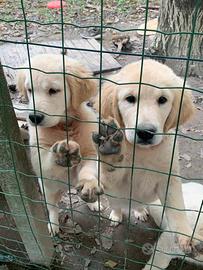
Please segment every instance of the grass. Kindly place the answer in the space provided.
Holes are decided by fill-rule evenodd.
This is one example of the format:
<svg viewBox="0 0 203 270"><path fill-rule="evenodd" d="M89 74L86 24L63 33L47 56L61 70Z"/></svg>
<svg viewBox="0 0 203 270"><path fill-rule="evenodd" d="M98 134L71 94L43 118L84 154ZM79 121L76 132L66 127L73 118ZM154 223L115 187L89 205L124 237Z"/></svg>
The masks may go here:
<svg viewBox="0 0 203 270"><path fill-rule="evenodd" d="M60 11L54 10L49 10L47 7L47 3L52 0L23 0L24 6L25 6L25 10L29 19L33 19L35 17L36 20L44 22L49 22L60 21L60 16L59 16ZM64 0L67 6L64 10L64 13L66 22L72 22L73 18L82 16L89 12L93 15L93 9L91 9L91 5L92 6L98 7L98 10L100 9L100 5L101 1L99 0L93 0L88 2L88 4L86 0ZM144 5L146 1L142 0L104 0L104 4L105 10L111 9L111 13L112 12L118 15L126 15L121 13L125 13L129 12L129 9L133 9L140 5ZM0 12L1 16L0 18L6 20L10 20L17 17L22 16L21 0L5 0L4 2L0 2ZM157 2L157 0L148 1L153 4ZM97 17L99 17L98 11L97 12Z"/></svg>
<svg viewBox="0 0 203 270"><path fill-rule="evenodd" d="M49 10L47 7L48 0L40 0L36 1L28 0L23 1L25 8L26 14L28 19L35 20L43 22L55 22L60 21L60 10ZM65 0L67 6L64 10L64 17L66 22L72 22L73 18L82 16L90 12L93 16L94 7L100 9L100 0L92 0L88 5L86 0ZM6 20L10 20L14 18L22 18L22 14L21 1L19 0L15 1L11 0L7 0L2 4L0 5L1 19ZM108 1L104 1L104 5L106 8L111 7L114 9L110 10L116 13L125 12L129 9L129 5L136 5L138 0L128 0L130 1L122 0L110 0ZM99 15L96 8L97 18Z"/></svg>
<svg viewBox="0 0 203 270"><path fill-rule="evenodd" d="M63 11L64 23L72 23L84 26L87 25L100 25L100 14L101 0L93 0L89 1L85 0L63 0L66 2L66 6ZM24 30L24 22L9 22L9 20L19 19L23 20L23 15L21 3L21 0L4 0L4 2L0 2L0 37L4 39L8 39L17 37L21 38L25 35ZM131 14L137 14L136 8L140 5L145 5L144 0L104 0L104 24L113 24L118 22L125 22L127 23ZM60 10L51 10L47 8L47 3L52 0L23 0L26 16L27 19L35 22L46 23L60 23L61 21ZM60 25L50 26L41 26L34 23L29 23L28 26L29 27L28 31L38 33L54 33L60 30ZM156 0L151 0L151 4ZM3 20L7 20L8 22L2 22Z"/></svg>

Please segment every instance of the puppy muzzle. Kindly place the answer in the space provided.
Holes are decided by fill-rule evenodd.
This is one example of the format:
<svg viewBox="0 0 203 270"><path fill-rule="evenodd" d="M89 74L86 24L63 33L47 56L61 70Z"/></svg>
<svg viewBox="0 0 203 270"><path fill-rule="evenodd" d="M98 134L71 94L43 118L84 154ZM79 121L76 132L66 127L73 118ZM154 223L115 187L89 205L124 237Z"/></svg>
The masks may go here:
<svg viewBox="0 0 203 270"><path fill-rule="evenodd" d="M30 113L29 116L30 123L36 125L41 125L44 118L44 115L40 113L34 113L36 114Z"/></svg>
<svg viewBox="0 0 203 270"><path fill-rule="evenodd" d="M142 145L150 145L154 144L154 140L157 130L155 126L151 125L138 125L138 127L136 133L136 143Z"/></svg>

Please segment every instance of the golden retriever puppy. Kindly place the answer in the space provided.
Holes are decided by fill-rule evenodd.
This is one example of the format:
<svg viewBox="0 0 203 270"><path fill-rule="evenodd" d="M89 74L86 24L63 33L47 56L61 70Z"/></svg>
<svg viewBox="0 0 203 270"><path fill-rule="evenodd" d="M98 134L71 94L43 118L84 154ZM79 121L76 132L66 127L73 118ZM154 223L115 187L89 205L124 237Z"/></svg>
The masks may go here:
<svg viewBox="0 0 203 270"><path fill-rule="evenodd" d="M176 257L184 258L184 254L180 249L176 241L176 237L174 233L170 232L169 233L170 229L168 225L168 222L165 216L163 222L161 222L162 216L163 206L161 206L160 201L153 202L154 206L150 206L149 209L150 214L154 219L157 225L162 227L162 229L166 231L162 233L157 242L155 255L153 254L154 250L153 246L150 250L152 254L150 259L146 265L142 270L148 270L165 269L169 266L170 262L173 258L178 258ZM198 233L203 236L203 214L202 209L200 209L202 203L203 195L203 185L196 183L193 182L189 183L185 183L182 185L184 202L185 204L187 216L191 226ZM194 259L187 257L185 259L190 262L194 264L203 265L203 255L200 255ZM199 211L202 213L199 216Z"/></svg>
<svg viewBox="0 0 203 270"><path fill-rule="evenodd" d="M180 210L185 209L183 200L181 180L174 175L179 175L178 152L178 146L174 147L174 131L170 130L176 127L179 115L179 109L183 83L182 79L176 76L170 68L158 62L151 60L144 60L142 76L142 83L139 90L139 84L141 73L141 61L132 63L126 66L118 73L109 78L118 84L106 81L101 92L101 112L103 119L109 119L102 122L98 133L94 133L93 139L96 144L99 154L101 160L100 165L101 176L100 177L100 187L104 187L105 193L110 194L109 199L113 209L110 216L113 221L122 222L122 208L128 208L130 204L133 209L152 202L158 198L165 207L166 216L168 220L170 229L176 232L178 240L181 250L187 253L191 253L199 247L199 241L195 240L190 241L191 230L185 212ZM182 106L179 121L179 125L185 123L193 113L194 109L191 97L188 91L185 91L182 101ZM99 105L99 100L95 105L98 111ZM136 121L137 119L137 128L135 133Z"/></svg>
<svg viewBox="0 0 203 270"><path fill-rule="evenodd" d="M91 188L95 184L97 190L97 173L96 161L92 160L96 158L96 152L91 137L92 132L95 128L96 116L92 109L84 103L92 96L96 94L97 86L90 71L78 62L65 56L65 71L68 75L63 76L63 55L43 54L31 58L32 76L30 76L30 70L21 70L17 76L17 87L23 94L27 93L29 100L29 112L28 119L29 123L30 149L31 159L34 170L36 174L41 180L41 187L43 191L42 181L44 185L44 190L48 208L50 221L49 228L51 233L57 233L59 228L58 217L59 209L57 206L61 194L61 190L67 189L70 179L72 185L85 182L81 197L85 196L92 197L89 193L89 184L91 181Z"/></svg>

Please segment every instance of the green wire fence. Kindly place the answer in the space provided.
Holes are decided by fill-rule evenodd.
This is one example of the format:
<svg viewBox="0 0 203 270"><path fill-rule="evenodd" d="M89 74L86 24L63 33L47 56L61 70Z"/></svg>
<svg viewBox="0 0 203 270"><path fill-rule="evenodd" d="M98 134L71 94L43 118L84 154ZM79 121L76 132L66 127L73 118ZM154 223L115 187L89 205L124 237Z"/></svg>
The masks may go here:
<svg viewBox="0 0 203 270"><path fill-rule="evenodd" d="M151 266L151 270L157 247L157 241L163 230L158 228L144 225L138 226L132 223L131 213L133 200L132 196L133 176L136 170L144 170L159 173L167 176L168 180L162 214L162 223L165 209L169 207L166 203L171 175L175 176L181 180L188 181L203 181L203 178L196 177L192 178L174 174L172 169L176 144L178 137L200 143L203 139L188 135L179 132L179 122L184 91L189 90L202 95L202 89L197 87L190 87L185 84L189 73L190 63L203 63L202 56L194 56L192 52L195 38L203 39L203 33L197 31L196 23L203 9L201 0L195 1L192 19L191 31L167 32L156 30L157 34L167 37L178 35L186 35L190 36L186 55L176 56L172 55L150 54L146 50L146 42L147 22L149 18L149 1L145 0L145 12L144 16L145 22L143 31L142 52L114 52L103 49L103 30L112 30L122 33L136 31L137 28L124 29L104 25L104 19L105 1L98 1L100 6L99 25L88 25L69 23L65 22L63 4L60 0L61 7L59 12L60 22L46 22L30 20L25 0L19 1L22 12L22 19L10 19L0 18L0 22L8 24L15 23L24 24L25 41L10 40L0 38L0 43L7 44L26 45L28 65L22 69L28 69L33 90L32 70L37 70L43 73L47 72L32 68L30 47L48 47L62 50L63 60L63 73L65 115L56 115L63 118L68 131L68 120L72 119L78 121L82 121L68 114L66 100L66 75L78 77L65 70L65 50L89 52L97 52L100 57L100 71L97 77L89 78L98 81L99 89L99 111L97 124L99 129L102 120L101 111L101 104L102 84L107 81L120 85L127 85L131 84L139 86L136 122L134 130L138 130L139 99L142 85L147 85L159 89L166 89L166 88L148 84L142 82L144 58L150 58L162 61L168 60L184 61L185 68L177 125L174 133L166 133L174 138L170 167L169 172L157 171L147 168L142 168L134 165L136 153L136 133L134 138L132 163L127 166L119 167L114 164L107 164L115 168L125 168L131 170L131 179L129 199L129 205L126 224L119 226L114 233L108 226L108 217L103 215L102 211L94 212L86 212L84 202L79 201L79 207L75 207L70 173L68 168L66 183L59 179L47 179L43 176L40 153L41 147L38 140L38 131L36 126L37 149L40 167L40 175L36 176L33 172L26 154L32 146L26 145L21 141L12 103L9 96L7 83L3 71L3 67L15 70L23 68L1 64L0 77L0 152L1 158L0 167L0 264L6 269L71 269L115 269L143 269L149 258L138 254L142 253L143 243L138 240L134 234L143 234L151 240L154 245ZM60 208L71 217L73 229L65 238L58 236L51 237L48 232L47 225L49 218L47 211L47 202L45 196L39 194L37 184L39 176L42 180L42 188L44 192L44 180L59 181L65 185L68 191L69 209ZM120 83L110 80L103 73L103 57L106 54L141 57L141 68L139 81L131 83ZM88 29L92 27L100 29L101 37L99 50L94 50L83 48L65 47L65 27L71 27L77 29ZM56 25L60 27L61 39L61 45L49 45L30 41L28 31L30 23L45 26ZM182 260L177 269L183 269L186 255L182 255ZM201 204L193 233L192 238L202 210ZM33 112L36 114L34 90L33 92ZM98 180L100 186L100 166L98 166ZM98 165L102 162L98 155ZM79 223L79 227L74 224L75 220ZM67 141L70 135L66 131ZM83 228L83 221L88 228ZM62 74L56 72L46 74ZM62 220L61 228L65 227ZM96 123L93 121L85 121L89 123ZM117 244L119 251L114 248ZM184 4L190 6L189 1ZM87 218L90 225L85 222ZM73 6L75 1L70 1ZM100 203L100 195L97 199ZM166 251L160 251L158 252L167 253ZM106 193L107 197L112 195ZM102 245L103 241L106 248Z"/></svg>

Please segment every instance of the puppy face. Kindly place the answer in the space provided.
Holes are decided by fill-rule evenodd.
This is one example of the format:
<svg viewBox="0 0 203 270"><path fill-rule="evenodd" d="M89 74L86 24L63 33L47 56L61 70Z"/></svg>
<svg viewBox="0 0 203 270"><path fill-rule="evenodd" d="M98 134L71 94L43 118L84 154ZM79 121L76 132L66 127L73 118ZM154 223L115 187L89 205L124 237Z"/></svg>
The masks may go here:
<svg viewBox="0 0 203 270"><path fill-rule="evenodd" d="M22 71L17 74L17 83L20 82L17 86L20 92L27 91L27 95L29 100L29 107L30 111L28 116L30 124L45 127L51 127L56 125L60 122L65 122L65 115L66 111L71 112L69 111L77 110L81 103L87 100L92 96L96 94L96 83L91 77L92 74L86 68L76 61L69 58L65 57L65 71L68 75L63 76L63 57L60 55L44 54L42 55L38 55L31 59L31 66L32 68L31 72L32 76L30 76L30 70L25 70L23 74Z"/></svg>
<svg viewBox="0 0 203 270"><path fill-rule="evenodd" d="M116 119L125 130L126 139L132 144L134 143L134 138L136 138L136 144L140 147L145 147L145 148L158 145L163 141L164 135L167 132L172 128L176 127L177 123L181 98L183 82L182 79L176 76L171 69L164 65L152 60L144 60L142 79L142 83L140 87L140 96L138 97L139 93L139 86L141 65L140 61L128 65L115 75L111 77L111 80L116 82L119 84L125 83L125 85L117 85L108 82L103 88L103 93L101 105L102 113L104 118L110 116ZM192 114L194 109L190 93L185 90L183 98L179 122L180 125L187 121ZM135 133L136 121L137 121L136 137ZM138 100L139 98L139 107L138 104Z"/></svg>
<svg viewBox="0 0 203 270"><path fill-rule="evenodd" d="M162 133L164 132L164 128L166 120L171 110L173 102L174 97L173 92L156 89L152 87L146 86L141 86L139 109L138 108L138 86L128 86L118 92L118 107L124 123L126 137L129 142L133 144L135 136L136 119L137 121L136 143L140 146L147 147L158 144L162 141L163 137Z"/></svg>
<svg viewBox="0 0 203 270"><path fill-rule="evenodd" d="M66 91L64 91L64 86L63 75L44 74L39 71L33 71L32 72L33 90L32 87L29 71L26 71L26 75L25 86L29 100L29 111L30 109L29 117L29 121L31 125L37 125L45 127L51 127L56 125L61 121L65 120L65 105L68 109L70 105L70 89L68 85L65 80L65 85ZM34 114L34 109L36 110L36 114ZM66 92L66 97L64 96Z"/></svg>

